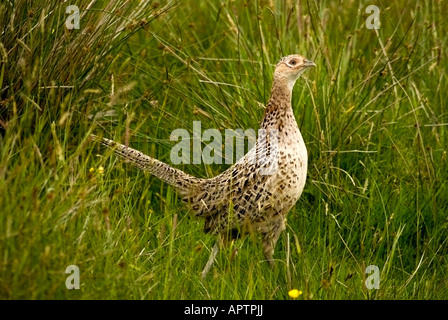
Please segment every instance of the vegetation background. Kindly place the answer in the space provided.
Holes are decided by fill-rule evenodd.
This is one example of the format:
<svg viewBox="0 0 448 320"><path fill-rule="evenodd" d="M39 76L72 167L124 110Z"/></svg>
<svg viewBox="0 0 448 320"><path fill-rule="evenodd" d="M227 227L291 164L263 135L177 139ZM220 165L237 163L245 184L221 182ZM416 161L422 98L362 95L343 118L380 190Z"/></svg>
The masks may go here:
<svg viewBox="0 0 448 320"><path fill-rule="evenodd" d="M0 1L0 299L289 299L288 291L294 288L303 292L297 299L448 299L448 251L447 78L448 2L435 0L423 1L269 1L193 0L175 1L77 0L69 1ZM304 193L288 217L287 229L276 247L276 267L272 269L264 262L257 237L244 238L227 251L220 252L208 277L202 282L199 277L215 239L202 233L202 221L190 216L170 187L124 163L88 139L91 132L125 143L170 164L170 133L178 127L191 131L193 121L201 121L203 128L258 129L272 81L273 67L281 56L298 52L317 63L317 68L306 73L293 90L294 111L309 152L309 173ZM194 176L211 177L226 169L228 165L190 165L177 166ZM67 290L65 269L74 264L80 269L80 290ZM69 3L80 8L80 29L69 30L65 25ZM373 4L380 8L380 30L366 28L367 6ZM369 264L380 267L380 288L369 290L365 284Z"/></svg>

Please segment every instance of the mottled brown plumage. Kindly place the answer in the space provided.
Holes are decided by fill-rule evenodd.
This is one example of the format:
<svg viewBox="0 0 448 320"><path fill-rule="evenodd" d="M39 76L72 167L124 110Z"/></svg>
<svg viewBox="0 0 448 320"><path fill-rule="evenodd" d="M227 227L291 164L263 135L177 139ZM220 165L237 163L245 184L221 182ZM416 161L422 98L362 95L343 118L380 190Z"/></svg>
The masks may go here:
<svg viewBox="0 0 448 320"><path fill-rule="evenodd" d="M253 148L234 165L219 175L210 179L196 178L157 160L109 139L93 137L104 145L114 149L116 154L139 168L152 174L174 187L183 200L193 211L194 215L205 219L204 231L219 235L224 242L245 233L256 232L261 234L264 255L268 261L272 262L274 248L281 232L285 229L286 215L299 198L305 185L307 169L307 151L292 110L291 103L292 88L295 82L305 69L316 65L299 55L291 55L281 59L276 67L271 95L260 127L261 131ZM204 277L213 262L218 249L216 245L203 273Z"/></svg>

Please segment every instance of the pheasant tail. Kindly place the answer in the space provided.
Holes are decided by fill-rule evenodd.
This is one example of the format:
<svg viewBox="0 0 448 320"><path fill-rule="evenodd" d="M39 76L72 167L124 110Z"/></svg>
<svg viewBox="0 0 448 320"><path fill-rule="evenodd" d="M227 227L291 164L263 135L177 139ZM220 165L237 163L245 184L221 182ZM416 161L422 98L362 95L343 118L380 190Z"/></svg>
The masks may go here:
<svg viewBox="0 0 448 320"><path fill-rule="evenodd" d="M139 151L126 146L109 139L91 135L91 139L96 141L114 151L117 156L129 162L138 168L151 174L175 188L178 193L183 197L193 194L197 190L198 190L203 181L200 178L194 177L178 169L172 167L167 164L144 154Z"/></svg>

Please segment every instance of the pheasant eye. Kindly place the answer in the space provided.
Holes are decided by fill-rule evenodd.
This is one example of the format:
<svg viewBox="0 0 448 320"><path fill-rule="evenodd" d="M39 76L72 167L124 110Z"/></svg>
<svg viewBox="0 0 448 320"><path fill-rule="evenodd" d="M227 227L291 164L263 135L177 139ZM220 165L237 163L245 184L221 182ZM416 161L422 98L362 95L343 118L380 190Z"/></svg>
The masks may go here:
<svg viewBox="0 0 448 320"><path fill-rule="evenodd" d="M293 66L297 64L297 61L295 60L291 60L289 64Z"/></svg>

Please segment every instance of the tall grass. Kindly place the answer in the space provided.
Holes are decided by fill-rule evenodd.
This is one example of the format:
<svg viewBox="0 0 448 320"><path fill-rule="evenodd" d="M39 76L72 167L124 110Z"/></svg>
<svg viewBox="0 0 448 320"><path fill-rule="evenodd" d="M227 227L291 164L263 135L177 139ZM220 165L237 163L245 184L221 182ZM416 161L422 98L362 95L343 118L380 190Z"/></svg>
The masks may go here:
<svg viewBox="0 0 448 320"><path fill-rule="evenodd" d="M302 299L448 299L448 256L447 123L447 36L446 3L442 1L398 1L391 3L356 1L337 3L333 1L197 1L167 2L82 0L69 3L80 7L80 30L68 30L65 26L67 3L30 1L0 3L0 88L0 298L53 299L286 299L291 288L303 290ZM215 239L202 233L202 222L190 216L171 188L123 163L88 140L89 133L94 132L128 144L167 163L173 142L168 139L174 128L192 129L192 121L201 121L202 128L257 129L269 95L274 65L281 56L299 52L319 65L296 84L293 97L294 111L309 152L309 172L304 194L289 215L287 229L276 247L276 266L272 269L264 262L257 237L247 237L221 253L205 282L199 278ZM228 165L179 165L180 169L197 176L210 177L224 170ZM372 3L380 8L381 29L367 30L365 8ZM79 266L81 289L67 290L65 268L70 265ZM368 265L379 266L381 288L368 290L365 283Z"/></svg>

